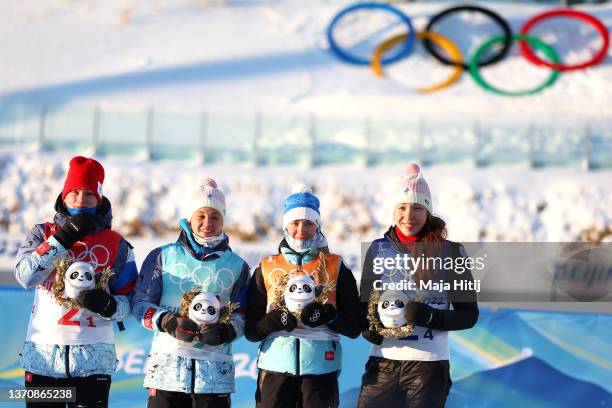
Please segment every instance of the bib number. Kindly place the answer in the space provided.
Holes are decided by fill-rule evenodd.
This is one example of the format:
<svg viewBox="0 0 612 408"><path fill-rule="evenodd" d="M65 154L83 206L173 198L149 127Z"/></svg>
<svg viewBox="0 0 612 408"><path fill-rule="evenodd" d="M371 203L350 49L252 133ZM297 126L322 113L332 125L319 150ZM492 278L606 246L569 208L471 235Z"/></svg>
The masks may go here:
<svg viewBox="0 0 612 408"><path fill-rule="evenodd" d="M81 326L81 322L78 319L72 320L78 313L81 310L77 308L73 308L64 314L58 321L58 325L75 326ZM93 320L93 316L89 316L84 320L87 320L87 327L96 327L96 326Z"/></svg>

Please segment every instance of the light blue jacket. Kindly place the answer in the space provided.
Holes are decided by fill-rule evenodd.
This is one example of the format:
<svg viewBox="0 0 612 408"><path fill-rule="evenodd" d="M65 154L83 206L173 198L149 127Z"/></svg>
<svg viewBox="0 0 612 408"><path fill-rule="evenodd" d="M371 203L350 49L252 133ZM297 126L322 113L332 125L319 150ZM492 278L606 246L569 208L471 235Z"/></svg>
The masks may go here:
<svg viewBox="0 0 612 408"><path fill-rule="evenodd" d="M195 242L187 220L181 220L180 225L182 230L177 242L154 249L146 258L141 269L141 274L136 286L132 304L132 313L143 326L153 332L153 350L149 357L144 383L144 387L186 393L234 393L234 367L231 344L224 344L214 347L198 344L201 349L229 357L223 361L188 358L160 350L156 345L160 340L159 320L162 314L168 311L178 313L178 305L176 300L180 294L199 284L205 286L204 290L220 295L223 304L230 300L241 305L232 315L231 322L238 339L244 333L244 314L246 306L246 292L250 269L244 260L230 250L227 239L212 249L203 247ZM217 276L219 285L211 284L216 279L211 279L210 271L223 272Z"/></svg>

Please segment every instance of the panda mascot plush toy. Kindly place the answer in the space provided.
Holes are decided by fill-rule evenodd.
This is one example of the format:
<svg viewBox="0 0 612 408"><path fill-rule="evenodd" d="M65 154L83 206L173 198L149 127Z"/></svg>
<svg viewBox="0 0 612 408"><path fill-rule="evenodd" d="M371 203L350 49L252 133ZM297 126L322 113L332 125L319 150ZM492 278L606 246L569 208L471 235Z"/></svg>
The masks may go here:
<svg viewBox="0 0 612 408"><path fill-rule="evenodd" d="M299 275L290 278L287 282L284 293L284 299L287 309L292 313L298 315L305 306L315 301L315 297L317 296L315 284L313 277L306 275Z"/></svg>
<svg viewBox="0 0 612 408"><path fill-rule="evenodd" d="M383 293L378 301L377 311L380 318L380 321L385 328L398 328L407 325L408 322L405 315L406 310L405 309L409 302L408 296L403 291L389 290Z"/></svg>
<svg viewBox="0 0 612 408"><path fill-rule="evenodd" d="M219 297L211 293L205 292L201 292L194 297L193 298L189 306L188 317L195 322L200 325L213 324L219 321L221 305Z"/></svg>
<svg viewBox="0 0 612 408"><path fill-rule="evenodd" d="M82 291L94 289L106 289L109 282L115 275L110 267L96 273L94 266L87 262L75 261L71 257L66 257L59 260L54 264L56 273L55 277L51 290L53 296L56 302L62 306L68 308L82 308L77 299Z"/></svg>
<svg viewBox="0 0 612 408"><path fill-rule="evenodd" d="M84 262L74 262L67 268L64 278L64 293L66 298L71 299L76 299L81 291L92 289L96 287L95 272L93 267L90 263Z"/></svg>

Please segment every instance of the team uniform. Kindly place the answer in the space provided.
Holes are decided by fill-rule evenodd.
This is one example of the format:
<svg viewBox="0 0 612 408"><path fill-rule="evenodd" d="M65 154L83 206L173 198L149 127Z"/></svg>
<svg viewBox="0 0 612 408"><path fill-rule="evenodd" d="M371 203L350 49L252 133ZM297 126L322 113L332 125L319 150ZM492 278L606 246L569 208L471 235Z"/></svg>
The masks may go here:
<svg viewBox="0 0 612 408"><path fill-rule="evenodd" d="M475 325L478 317L477 297L474 290L463 290L454 282L463 281L466 289L474 281L469 269L461 270L452 265L466 265L463 258L468 257L461 245L444 239L445 223L439 218L432 216L432 205L431 194L417 164L409 164L406 169L406 174L399 178L393 199L395 224L381 238L372 242L365 256L360 287L364 313L371 319L380 318L381 322L391 316L388 302L380 302L385 295L387 299L407 299L407 304L400 300L393 303L402 307L405 319L414 325L413 333L399 338L405 333L393 332L394 327L385 325L385 330L378 330L374 325L363 332L363 336L373 344L362 381L358 404L359 408L383 408L399 406L414 408L438 408L444 406L450 389L448 331L467 329ZM411 257L413 261L422 260L444 260L420 269L399 267L382 263L374 274L374 259L403 259ZM376 317L367 312L371 294L377 280L377 291L383 289L382 283L400 283L399 290L384 291L380 297ZM429 286L432 282L441 283L440 287Z"/></svg>
<svg viewBox="0 0 612 408"><path fill-rule="evenodd" d="M339 256L328 252L325 240L318 227L316 235L307 242L303 241L290 244L286 225L293 220L309 220L319 225L319 200L309 191L293 194L285 202L285 213L283 222L285 229L285 238L280 244L278 254L264 258L253 274L249 288L246 336L250 341L261 341L257 363L259 370L256 395L256 406L260 408L294 406L313 407L335 407L339 406L338 377L341 369L342 351L340 343L340 335L356 338L360 332L362 323L359 300L355 278ZM292 276L309 276L318 288L335 283L335 288L329 292L326 305L312 303L305 306L299 317L308 320L305 324L275 306L277 300L277 287L283 279ZM296 251L295 246L304 245L303 251Z"/></svg>
<svg viewBox="0 0 612 408"><path fill-rule="evenodd" d="M227 236L223 232L219 243L212 247L201 246L196 240L187 220L180 220L181 231L177 241L153 250L143 263L133 299L133 314L144 327L153 332L153 340L143 385L149 389L148 407L168 407L189 406L213 408L230 406L230 394L235 391L234 375L235 369L233 360L231 340L218 345L207 345L198 340L190 342L182 341L163 331L161 321L166 313L178 314L183 294L196 286L202 291L218 296L221 305L228 305L230 301L239 306L231 315L230 322L234 335L232 340L243 336L247 286L249 275L249 268L245 261L231 250ZM220 212L224 212L224 198L211 179L211 185L204 186L204 199L208 206L216 205ZM219 200L210 205L211 197L214 193L219 195Z"/></svg>
<svg viewBox="0 0 612 408"><path fill-rule="evenodd" d="M22 355L22 365L26 372L25 379L26 387L55 386L77 386L77 396L84 406L106 406L111 379L117 363L114 341L113 322L122 321L130 314L130 296L136 281L137 271L133 252L129 243L111 228L112 213L110 203L105 197L95 213L96 228L94 233L88 235L68 249L64 248L54 236L71 217L59 196L55 206L57 212L53 221L35 225L28 234L18 250L15 277L24 288L35 288L34 302ZM68 256L78 261L90 263L98 274L110 266L115 274L109 282L110 293L116 302L116 312L108 317L104 317L85 308L66 308L57 303L51 291L56 274L54 262ZM28 407L45 405L28 403ZM47 406L61 406L65 405L61 403Z"/></svg>

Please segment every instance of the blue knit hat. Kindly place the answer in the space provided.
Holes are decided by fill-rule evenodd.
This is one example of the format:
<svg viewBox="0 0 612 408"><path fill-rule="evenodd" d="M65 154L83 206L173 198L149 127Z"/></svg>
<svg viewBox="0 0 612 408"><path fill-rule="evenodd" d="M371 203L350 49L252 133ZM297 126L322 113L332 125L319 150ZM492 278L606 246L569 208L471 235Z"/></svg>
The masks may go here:
<svg viewBox="0 0 612 408"><path fill-rule="evenodd" d="M287 228L288 224L295 220L305 219L314 222L318 227L320 224L320 204L319 200L312 192L312 190L306 187L300 187L298 192L292 194L286 198L283 204L284 208L283 223L283 228Z"/></svg>

